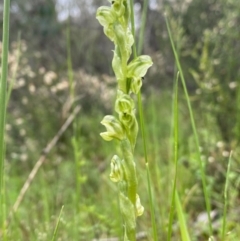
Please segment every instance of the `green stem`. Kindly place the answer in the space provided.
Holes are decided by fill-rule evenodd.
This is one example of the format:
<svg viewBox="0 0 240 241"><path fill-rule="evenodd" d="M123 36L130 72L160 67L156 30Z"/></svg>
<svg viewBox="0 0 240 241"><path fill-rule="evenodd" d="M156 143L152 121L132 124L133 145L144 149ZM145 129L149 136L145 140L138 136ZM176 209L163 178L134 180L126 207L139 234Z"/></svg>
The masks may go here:
<svg viewBox="0 0 240 241"><path fill-rule="evenodd" d="M224 207L223 214L222 231L222 240L225 240L226 228L226 219L227 213L228 201L228 197L227 193L228 189L229 175L231 166L232 158L232 153L231 151L229 158L227 170L226 179L225 187L224 192Z"/></svg>
<svg viewBox="0 0 240 241"><path fill-rule="evenodd" d="M134 40L135 38L135 27L134 12L134 0L130 0L130 4L131 14L130 13L131 17L131 29ZM136 45L135 40L132 49L133 47L133 55L135 59L137 56Z"/></svg>
<svg viewBox="0 0 240 241"><path fill-rule="evenodd" d="M2 51L2 69L1 74L2 72L0 83L0 214L5 214L4 213L4 171L5 149L5 141L4 137L5 133L5 121L6 115L7 87L8 65L8 58L9 36L9 20L10 4L10 0L4 0L3 26ZM3 229L4 234L5 233L4 228L5 219L4 215L1 216L3 217L0 218Z"/></svg>
<svg viewBox="0 0 240 241"><path fill-rule="evenodd" d="M73 103L75 96L73 82L73 72L72 65L71 50L71 46L70 29L70 18L69 16L68 21L66 34L67 36L67 62L68 72L69 84L69 88L70 96L72 103Z"/></svg>
<svg viewBox="0 0 240 241"><path fill-rule="evenodd" d="M154 207L153 206L153 200L151 186L150 174L148 161L147 154L146 139L144 123L143 115L142 104L141 91L139 91L138 96L138 104L140 120L140 124L142 137L143 141L144 149L145 162L146 166L147 176L148 188L148 192L150 203L151 216L151 220L153 227L153 233L154 241L157 241L157 231ZM135 38L135 20L134 22L133 0L130 0L131 12L131 25L133 37ZM137 56L136 45L134 40L133 51L134 58L138 57Z"/></svg>
<svg viewBox="0 0 240 241"><path fill-rule="evenodd" d="M128 197L132 203L135 208L136 203L137 185L136 169L135 166L134 159L132 151L131 145L128 139L124 139L126 140L121 141L121 145L122 151L124 158L124 169L127 181L128 189Z"/></svg>
<svg viewBox="0 0 240 241"><path fill-rule="evenodd" d="M18 34L17 47L17 53L16 64L16 68L14 70L12 79L10 81L7 94L7 100L6 105L8 105L11 94L13 87L14 83L16 82L17 72L19 64L20 59L21 47L21 34L20 30Z"/></svg>
<svg viewBox="0 0 240 241"><path fill-rule="evenodd" d="M64 206L61 207L63 208L61 208L59 216L57 222L56 227L55 227L52 239L52 241L55 241L56 239L58 229L60 221Z"/></svg>
<svg viewBox="0 0 240 241"><path fill-rule="evenodd" d="M178 56L172 36L167 17L165 17L168 33L173 51L176 62L178 68L182 83L189 111L191 123L194 135L196 151L197 153L198 163L199 163L202 181L203 190L205 201L208 217L209 232L211 236L213 232L211 219L210 214L211 207L207 190L206 179L203 162L202 162L201 158L201 154L199 148L200 146L197 132L193 113L187 88L186 86L186 82L184 77L181 65Z"/></svg>
<svg viewBox="0 0 240 241"><path fill-rule="evenodd" d="M149 0L144 0L143 9L141 19L141 25L139 35L138 50L138 54L141 54L142 53L143 45L143 39L145 38L143 38L145 30L147 16L147 12Z"/></svg>
<svg viewBox="0 0 240 241"><path fill-rule="evenodd" d="M178 83L179 73L178 71L175 86L175 92L173 109L174 115L173 121L174 129L174 157L175 173L173 186L172 195L171 205L169 217L168 230L168 239L166 240L170 241L171 239L172 231L173 221L175 206L175 200L176 188L177 180L178 162Z"/></svg>

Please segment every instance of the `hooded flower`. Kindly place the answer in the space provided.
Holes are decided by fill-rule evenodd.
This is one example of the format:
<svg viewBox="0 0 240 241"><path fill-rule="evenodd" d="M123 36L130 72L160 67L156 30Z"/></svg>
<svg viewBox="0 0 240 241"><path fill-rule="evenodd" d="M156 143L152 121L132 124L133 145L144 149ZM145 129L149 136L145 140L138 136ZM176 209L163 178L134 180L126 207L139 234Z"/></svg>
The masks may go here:
<svg viewBox="0 0 240 241"><path fill-rule="evenodd" d="M132 98L127 94L123 93L122 91L118 91L118 96L115 103L115 110L119 115L119 119L123 125L125 127L127 136L131 143L132 147L132 149L134 149L136 141L138 130L138 124L135 115L134 102Z"/></svg>
<svg viewBox="0 0 240 241"><path fill-rule="evenodd" d="M121 164L121 159L116 155L114 155L111 161L111 168L110 179L114 182L118 182L122 180L123 178L123 172Z"/></svg>
<svg viewBox="0 0 240 241"><path fill-rule="evenodd" d="M115 103L115 111L119 114L123 114L125 113L130 114L134 109L134 102L132 98L127 94L125 94L121 91L118 91L118 96Z"/></svg>
<svg viewBox="0 0 240 241"><path fill-rule="evenodd" d="M100 133L100 134L104 140L109 141L110 141L115 138L116 139L121 140L125 138L125 131L120 121L113 116L109 115L106 115L101 122L101 124L105 126L107 130L108 131L104 132Z"/></svg>
<svg viewBox="0 0 240 241"><path fill-rule="evenodd" d="M104 32L107 37L112 41L114 41L114 38L115 34L113 28L113 24L116 20L117 17L115 13L111 8L106 6L101 6L103 7L99 7L96 14L96 17L99 22L104 28Z"/></svg>
<svg viewBox="0 0 240 241"><path fill-rule="evenodd" d="M136 94L137 94L140 89L142 85L142 77L144 77L149 67L151 67L153 63L150 57L146 55L143 55L138 57L129 63L127 67L127 78L130 79L131 79L131 91Z"/></svg>
<svg viewBox="0 0 240 241"><path fill-rule="evenodd" d="M102 6L97 9L96 17L99 22L103 27L107 27L110 24L114 23L115 19L116 21L116 16L110 7L104 6Z"/></svg>

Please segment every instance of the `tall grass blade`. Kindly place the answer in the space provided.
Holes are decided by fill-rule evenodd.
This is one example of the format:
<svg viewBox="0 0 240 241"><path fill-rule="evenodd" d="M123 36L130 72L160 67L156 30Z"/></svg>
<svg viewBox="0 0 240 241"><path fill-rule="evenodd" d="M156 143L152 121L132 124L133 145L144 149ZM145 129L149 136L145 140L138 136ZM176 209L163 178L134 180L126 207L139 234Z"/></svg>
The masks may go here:
<svg viewBox="0 0 240 241"><path fill-rule="evenodd" d="M130 13L131 17L131 28L132 34L134 39L136 39L135 36L135 25L134 10L134 0L130 0L130 4L131 14ZM136 43L135 40L134 43L132 47L133 49L133 55L135 59L137 56Z"/></svg>
<svg viewBox="0 0 240 241"><path fill-rule="evenodd" d="M21 32L18 33L17 46L17 53L16 62L16 66L14 70L12 79L10 80L9 85L7 92L7 100L6 105L8 105L11 94L13 87L14 84L16 80L18 68L20 59L21 51Z"/></svg>
<svg viewBox="0 0 240 241"><path fill-rule="evenodd" d="M182 208L181 201L180 203L179 196L177 191L176 189L175 195L175 199L177 212L178 218L181 234L182 239L180 240L185 241L189 241L191 240L189 235L188 230L186 223L185 217L184 216L184 212Z"/></svg>
<svg viewBox="0 0 240 241"><path fill-rule="evenodd" d="M71 101L71 105L73 102L75 97L73 81L73 77L74 77L73 73L72 64L71 51L71 47L70 24L70 16L69 16L67 24L66 36L67 44L67 64L68 74L69 86L69 90Z"/></svg>
<svg viewBox="0 0 240 241"><path fill-rule="evenodd" d="M229 158L227 170L226 176L226 180L224 192L224 207L223 214L222 231L222 240L225 240L226 230L226 219L228 203L228 195L227 195L229 179L229 175L231 166L232 157L232 153L231 151Z"/></svg>
<svg viewBox="0 0 240 241"><path fill-rule="evenodd" d="M156 241L158 240L157 235L157 229L153 201L151 186L150 173L149 169L149 165L147 155L147 150L146 139L144 123L142 106L141 89L138 93L138 104L140 121L140 125L141 133L143 141L144 151L145 161L147 176L148 188L148 192L150 204L151 216L151 220L153 231L153 237L154 241ZM132 33L135 39L135 29L134 12L133 8L134 2L134 0L132 0L130 1L131 13L131 23ZM133 53L135 59L137 56L136 46L135 41L133 47Z"/></svg>
<svg viewBox="0 0 240 241"><path fill-rule="evenodd" d="M1 68L0 91L0 216L1 214L0 219L1 226L3 229L3 236L4 240L6 240L5 233L5 200L4 195L5 197L4 190L5 190L4 185L4 171L5 149L5 141L4 137L5 133L5 124L6 112L7 94L6 96L7 91L7 87L8 65L8 59L9 37L9 22L10 16L9 18L10 6L10 0L4 0L3 24L2 43L2 54L1 61L2 65Z"/></svg>
<svg viewBox="0 0 240 241"><path fill-rule="evenodd" d="M174 135L174 159L175 171L173 187L172 194L171 204L169 217L168 228L168 239L166 240L170 241L171 239L172 231L173 221L175 206L175 200L176 186L177 180L178 154L178 85L179 73L178 71L175 86L174 96L173 117Z"/></svg>
<svg viewBox="0 0 240 241"><path fill-rule="evenodd" d="M55 241L57 236L57 232L58 230L61 217L64 206L61 207L63 208L61 208L59 216L57 222L56 227L55 227L52 239L52 241Z"/></svg>
<svg viewBox="0 0 240 241"><path fill-rule="evenodd" d="M147 17L147 12L148 8L149 0L144 0L143 7L143 9L141 17L141 24L139 34L139 38L137 52L139 54L141 54L143 49L143 42L145 29Z"/></svg>
<svg viewBox="0 0 240 241"><path fill-rule="evenodd" d="M210 207L210 202L207 190L206 179L206 177L203 163L201 159L201 156L199 148L199 141L197 132L193 113L187 88L186 86L186 82L184 77L181 65L179 59L174 42L173 41L172 35L167 17L165 15L165 19L170 40L175 59L180 76L184 91L189 111L190 116L191 124L193 131L195 141L195 145L197 154L197 157L200 168L202 183L204 196L206 208L207 210L208 219L209 233L211 237L213 232L212 228L212 224L210 215L211 205Z"/></svg>

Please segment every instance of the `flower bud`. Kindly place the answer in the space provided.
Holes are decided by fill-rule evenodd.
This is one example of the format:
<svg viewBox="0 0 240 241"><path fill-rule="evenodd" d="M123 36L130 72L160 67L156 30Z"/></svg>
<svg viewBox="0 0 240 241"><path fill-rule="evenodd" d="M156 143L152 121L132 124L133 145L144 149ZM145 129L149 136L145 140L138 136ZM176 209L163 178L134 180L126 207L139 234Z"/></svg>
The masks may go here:
<svg viewBox="0 0 240 241"><path fill-rule="evenodd" d="M101 122L101 124L105 126L107 130L108 131L104 132L100 133L100 134L104 140L109 141L110 141L115 138L116 139L121 140L125 138L125 131L122 125L119 120L117 120L114 116L108 115L106 116L105 116Z"/></svg>
<svg viewBox="0 0 240 241"><path fill-rule="evenodd" d="M136 194L136 216L141 216L142 215L144 211L144 207L141 205L140 198L138 194Z"/></svg>
<svg viewBox="0 0 240 241"><path fill-rule="evenodd" d="M120 158L116 155L114 155L111 161L111 168L110 179L114 182L118 182L122 180L123 178L123 172L121 164L121 162Z"/></svg>

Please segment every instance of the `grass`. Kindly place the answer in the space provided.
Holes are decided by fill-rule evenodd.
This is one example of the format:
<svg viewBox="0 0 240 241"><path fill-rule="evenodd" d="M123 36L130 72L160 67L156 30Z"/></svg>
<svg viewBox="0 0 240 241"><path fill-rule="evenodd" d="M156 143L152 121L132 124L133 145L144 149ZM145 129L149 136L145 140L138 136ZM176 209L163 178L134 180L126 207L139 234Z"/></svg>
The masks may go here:
<svg viewBox="0 0 240 241"><path fill-rule="evenodd" d="M202 160L201 159L201 154L199 149L200 147L199 138L197 132L195 121L191 104L187 88L185 79L183 73L183 72L175 45L173 41L171 30L168 21L167 17L166 16L166 21L168 32L176 63L180 76L184 90L185 95L189 111L191 122L192 129L194 134L195 146L197 154L197 157L201 172L202 185L203 189L206 206L208 217L209 233L211 237L213 233L212 224L212 223L210 215L211 208L210 204L209 195L207 191L207 187L206 178L205 172Z"/></svg>
<svg viewBox="0 0 240 241"><path fill-rule="evenodd" d="M1 68L0 91L0 226L2 230L2 234L3 238L4 241L7 240L6 235L5 221L6 217L5 190L5 179L4 175L5 163L5 122L6 112L7 94L6 96L7 89L8 67L8 57L9 35L9 19L10 5L10 1L6 0L4 2L3 28L2 39L2 47Z"/></svg>
<svg viewBox="0 0 240 241"><path fill-rule="evenodd" d="M226 182L224 192L224 203L223 216L222 229L221 227L222 233L221 237L222 239L223 240L224 240L226 235L226 222L227 216L228 200L228 196L227 192L228 192L229 179L229 175L231 166L232 157L232 153L231 151L229 158L227 170L226 177Z"/></svg>
<svg viewBox="0 0 240 241"><path fill-rule="evenodd" d="M15 240L19 238L26 240L47 240L46 235L51 239L53 230L55 228L61 206L64 205L64 214L61 219L59 226L57 237L67 240L75 240L78 236L82 241L100 237L115 237L120 235L118 205L116 198L117 189L108 179L109 174L108 165L105 161L101 161L100 165L107 165L102 171L98 170L98 165L92 166L94 158L99 158L98 154L88 157L87 151L89 144L80 136L82 143L82 156L85 160L85 164L82 168L82 173L88 173L87 178L81 185L82 191L79 199L76 190L76 181L74 177L75 169L75 165L72 157L69 153L67 158L61 158L58 153L54 151L47 159L59 161L46 162L42 168L43 174L36 176L31 188L27 194L17 213L17 218L9 225L9 240ZM148 143L153 143L149 147L149 161L151 164L149 168L151 175L152 183L151 188L154 194L153 198L153 202L156 215L159 239L166 240L169 226L168 221L169 209L171 201L175 168L169 156L169 149L171 145L170 133L171 125L168 120L171 118L171 109L164 108L167 100L171 108L171 93L156 93L143 104L152 108L144 112L146 123L146 137ZM176 218L183 221L187 214L188 219L184 222L193 239L196 229L188 223L194 223L194 220L189 220L188 212L197 212L198 206L191 206L190 204L195 202L195 198L202 198L196 192L191 196L187 206L185 202L186 195L182 190L191 189L191 183L195 184L196 175L190 168L185 168L180 159L184 153L182 148L191 137L185 130L179 129L179 142L181 147L178 154L178 184L180 199L179 207L175 204L175 209L180 216ZM148 192L147 182L145 177L146 173L145 166L143 158L144 154L140 139L137 145L137 151L136 159L138 160L139 172L139 189L144 193ZM25 174L8 173L7 186L11 187L11 194L12 198L8 197L6 202L9 208L11 205L11 200L14 200L18 192L21 183L25 182ZM144 231L148 231L151 238L151 226L150 208L148 199L148 195L143 195L142 202L145 207L145 216L139 218L137 232ZM179 240L178 227L176 231L176 219L173 218L172 226L173 228L171 240ZM111 147L106 149L103 143L98 146L94 146L95 150L105 149L105 155L108 162L111 157L108 153L111 152ZM185 107L180 93L180 101L178 103L181 113ZM154 128L155 142L150 134L153 126ZM91 123L92 126L96 125L101 116ZM77 211L76 200L79 200L79 212ZM182 118L180 113L179 120L182 127ZM184 133L185 143L183 143L181 137ZM152 113L156 114L155 119L152 119ZM155 155L153 155L152 147L155 149ZM82 119L82 129L85 125ZM71 143L69 142L69 150L71 150ZM40 209L44 211L41 213L37 212ZM185 229L181 226L181 233ZM182 226L184 221L179 222ZM97 182L99 176L101 181ZM200 199L197 203L201 204ZM185 123L187 126L191 123ZM25 231L23 227L27 227Z"/></svg>
<svg viewBox="0 0 240 241"><path fill-rule="evenodd" d="M152 230L153 236L154 241L158 240L157 228L156 223L155 212L153 202L152 192L151 175L149 170L149 166L147 150L147 143L146 139L143 112L142 103L141 90L140 90L137 97L138 99L138 105L140 124L141 134L143 142L144 149L144 153L146 169L148 188L148 193L150 205L151 215ZM146 0L144 2L144 8L142 14L142 21L138 48L138 53L142 53L143 43L143 39L145 27L147 12L148 1ZM133 36L135 37L135 26L134 15L133 6L135 1L131 0L131 27ZM133 55L135 59L137 56L137 50L135 42L133 45Z"/></svg>

